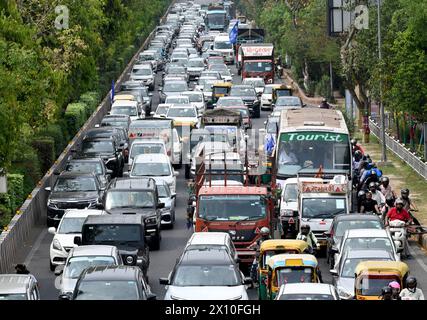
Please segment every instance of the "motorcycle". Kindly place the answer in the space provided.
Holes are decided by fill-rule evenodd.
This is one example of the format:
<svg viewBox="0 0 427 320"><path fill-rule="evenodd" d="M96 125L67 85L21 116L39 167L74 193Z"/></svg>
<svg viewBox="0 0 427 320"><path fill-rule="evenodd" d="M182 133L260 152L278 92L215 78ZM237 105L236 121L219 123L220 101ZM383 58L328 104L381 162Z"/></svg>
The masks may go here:
<svg viewBox="0 0 427 320"><path fill-rule="evenodd" d="M389 222L389 231L395 244L397 253L398 252L402 252L406 254L407 236L406 225L405 221L399 220L394 220Z"/></svg>

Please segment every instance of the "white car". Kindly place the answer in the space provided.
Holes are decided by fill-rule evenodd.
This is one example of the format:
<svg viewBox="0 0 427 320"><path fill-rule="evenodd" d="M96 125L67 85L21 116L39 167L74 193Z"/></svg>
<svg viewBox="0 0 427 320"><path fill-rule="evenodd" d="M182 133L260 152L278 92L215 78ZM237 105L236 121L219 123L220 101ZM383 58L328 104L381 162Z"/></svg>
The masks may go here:
<svg viewBox="0 0 427 320"><path fill-rule="evenodd" d="M172 165L168 156L163 154L142 154L137 156L133 161L129 176L133 178L138 177L147 177L154 178L156 182L164 180L168 184L170 189L172 193L176 193L176 178L179 173L173 170Z"/></svg>
<svg viewBox="0 0 427 320"><path fill-rule="evenodd" d="M116 246L102 245L89 245L87 246L82 246L76 247L71 250L67 259L65 265L58 266L55 270L55 275L60 276L59 281L59 286L60 294L73 293L76 284L83 270L88 267L96 266L119 265L123 265L122 259Z"/></svg>
<svg viewBox="0 0 427 320"><path fill-rule="evenodd" d="M128 165L131 166L135 157L140 154L162 154L167 155L166 146L164 140L158 139L137 139L132 142L129 152L129 156Z"/></svg>
<svg viewBox="0 0 427 320"><path fill-rule="evenodd" d="M109 114L114 115L128 115L132 121L143 118L145 117L145 113L143 113L139 110L137 101L125 100L116 100L112 105L111 110Z"/></svg>
<svg viewBox="0 0 427 320"><path fill-rule="evenodd" d="M200 124L199 121L199 116L197 108L189 104L187 105L172 105L168 110L166 117L174 120L174 125L177 126L189 125L192 128L198 128Z"/></svg>
<svg viewBox="0 0 427 320"><path fill-rule="evenodd" d="M200 91L202 91L204 88L205 83L209 81L216 82L218 82L218 78L213 76L201 76L198 80L197 84L195 86L195 90Z"/></svg>
<svg viewBox="0 0 427 320"><path fill-rule="evenodd" d="M329 284L321 283L289 283L281 286L278 294L275 300L339 300L339 296L335 287Z"/></svg>
<svg viewBox="0 0 427 320"><path fill-rule="evenodd" d="M188 97L187 96L179 95L169 95L171 96L167 96L165 100L165 104L169 104L173 106L178 105L186 105L190 104L190 101Z"/></svg>
<svg viewBox="0 0 427 320"><path fill-rule="evenodd" d="M204 248L215 248L222 249L226 250L229 254L231 258L238 262L238 256L237 251L231 238L228 232L194 232L188 241L184 249L184 252L191 249Z"/></svg>
<svg viewBox="0 0 427 320"><path fill-rule="evenodd" d="M151 112L151 115L156 118L159 118L166 117L167 112L169 108L172 105L168 104L159 104L155 112Z"/></svg>
<svg viewBox="0 0 427 320"><path fill-rule="evenodd" d="M206 104L203 92L199 91L186 91L181 94L182 96L186 96L189 98L189 102L192 106L196 107L199 114L204 112L205 110Z"/></svg>
<svg viewBox="0 0 427 320"><path fill-rule="evenodd" d="M227 63L233 64L235 59L233 44L231 42L230 44L230 39L229 34L219 34L219 35L215 37L213 45L213 50L220 53L224 57L224 61Z"/></svg>
<svg viewBox="0 0 427 320"><path fill-rule="evenodd" d="M155 80L155 76L153 72L152 65L144 64L135 64L132 69L130 76L130 80L139 81L143 82L144 85L148 87L149 87L150 92L154 90Z"/></svg>
<svg viewBox="0 0 427 320"><path fill-rule="evenodd" d="M272 108L272 92L274 87L277 87L277 84L269 84L265 85L263 92L261 96L261 109L264 110L271 110Z"/></svg>
<svg viewBox="0 0 427 320"><path fill-rule="evenodd" d="M252 283L252 279L244 277L238 266L226 250L211 248L206 250L188 250L183 253L168 278L160 278L160 284L166 285L166 292L164 300L248 300L246 286Z"/></svg>
<svg viewBox="0 0 427 320"><path fill-rule="evenodd" d="M242 85L253 85L257 94L258 95L262 95L263 92L265 87L265 83L263 78L245 78L242 83Z"/></svg>
<svg viewBox="0 0 427 320"><path fill-rule="evenodd" d="M344 257L347 251L358 250L383 250L389 252L395 261L400 261L400 253L397 252L394 242L390 234L387 230L381 229L350 229L345 232L342 240L338 249L338 252L334 252L335 270L340 263L340 260Z"/></svg>
<svg viewBox="0 0 427 320"><path fill-rule="evenodd" d="M54 235L54 236L50 245L50 270L54 272L56 266L64 264L68 256L69 251L75 246L74 241L74 237L81 235L81 229L86 218L90 215L101 215L106 213L102 210L86 209L67 209L65 212L57 228L51 226L48 230L49 233Z"/></svg>

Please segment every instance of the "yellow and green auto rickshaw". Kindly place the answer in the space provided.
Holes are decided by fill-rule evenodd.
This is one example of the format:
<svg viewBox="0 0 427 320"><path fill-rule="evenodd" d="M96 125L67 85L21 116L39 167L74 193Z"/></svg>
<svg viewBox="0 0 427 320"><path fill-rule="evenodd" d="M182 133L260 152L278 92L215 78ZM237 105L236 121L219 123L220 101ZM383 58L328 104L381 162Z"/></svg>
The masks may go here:
<svg viewBox="0 0 427 320"><path fill-rule="evenodd" d="M292 86L291 86L283 84L276 87L273 87L272 92L272 104L275 104L277 100L278 97L283 96L292 96L293 94L293 90Z"/></svg>
<svg viewBox="0 0 427 320"><path fill-rule="evenodd" d="M320 283L320 271L316 257L310 254L281 254L270 257L267 265L267 278L266 293L267 300L274 300L281 286L288 283Z"/></svg>
<svg viewBox="0 0 427 320"><path fill-rule="evenodd" d="M268 264L269 260L272 256L285 253L292 254L299 254L304 253L308 250L308 246L307 242L301 240L289 239L272 239L262 242L260 247L259 256L257 257L258 263L258 280L259 278L258 296L260 300L267 300L267 293L266 288L267 282Z"/></svg>
<svg viewBox="0 0 427 320"><path fill-rule="evenodd" d="M232 83L230 82L217 82L213 84L212 89L212 96L211 100L208 104L208 108L213 108L215 107L217 102L220 97L224 97L229 95L231 90Z"/></svg>
<svg viewBox="0 0 427 320"><path fill-rule="evenodd" d="M406 263L399 261L362 261L356 266L355 273L355 300L381 300L382 288L389 285L388 284L393 281L397 281L400 285L402 289L405 285L406 279L409 273L409 268Z"/></svg>

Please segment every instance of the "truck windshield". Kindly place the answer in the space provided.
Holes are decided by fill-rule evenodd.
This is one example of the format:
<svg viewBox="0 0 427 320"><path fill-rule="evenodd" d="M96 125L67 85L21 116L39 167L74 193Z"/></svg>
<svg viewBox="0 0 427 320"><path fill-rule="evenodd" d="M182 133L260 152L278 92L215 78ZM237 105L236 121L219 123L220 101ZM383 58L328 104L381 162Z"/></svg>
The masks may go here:
<svg viewBox="0 0 427 320"><path fill-rule="evenodd" d="M351 162L349 141L347 134L342 134L323 132L284 132L280 134L280 141L276 158L278 170L278 175L289 177L296 176L299 170L304 169L318 169L321 165L324 170L345 170L350 173Z"/></svg>
<svg viewBox="0 0 427 320"><path fill-rule="evenodd" d="M335 215L339 214L343 214L347 212L346 199L342 197L338 198L329 197L327 198L304 198L302 201L302 217L305 218L332 219Z"/></svg>
<svg viewBox="0 0 427 320"><path fill-rule="evenodd" d="M215 42L214 43L214 50L231 49L233 48L233 45L228 41L217 41Z"/></svg>
<svg viewBox="0 0 427 320"><path fill-rule="evenodd" d="M210 221L219 220L228 221L251 220L257 220L266 217L266 204L263 197L254 195L216 195L212 196L201 196L200 198L198 212L199 217Z"/></svg>
<svg viewBox="0 0 427 320"><path fill-rule="evenodd" d="M225 23L225 14L220 13L218 14L208 14L207 18L208 22L208 26L211 28L224 27Z"/></svg>
<svg viewBox="0 0 427 320"><path fill-rule="evenodd" d="M253 62L247 61L246 63L245 61L243 68L245 69L242 71L247 72L270 72L273 70L272 67L272 63L270 62Z"/></svg>
<svg viewBox="0 0 427 320"><path fill-rule="evenodd" d="M143 242L143 233L139 225L111 224L101 225L84 225L83 227L82 244L108 244L132 242Z"/></svg>

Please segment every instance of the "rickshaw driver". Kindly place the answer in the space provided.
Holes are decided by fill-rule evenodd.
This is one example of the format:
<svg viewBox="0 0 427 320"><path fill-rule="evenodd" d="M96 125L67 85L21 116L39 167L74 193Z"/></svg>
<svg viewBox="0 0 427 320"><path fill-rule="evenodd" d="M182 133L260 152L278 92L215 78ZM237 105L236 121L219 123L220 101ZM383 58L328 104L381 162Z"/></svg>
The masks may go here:
<svg viewBox="0 0 427 320"><path fill-rule="evenodd" d="M254 283L255 283L259 282L257 280L258 262L257 262L261 245L263 241L271 239L270 233L270 229L267 227L262 227L260 231L261 237L262 238L258 239L256 243L248 247L250 249L255 249L256 251L255 257L253 263L251 267L251 278L253 279Z"/></svg>

